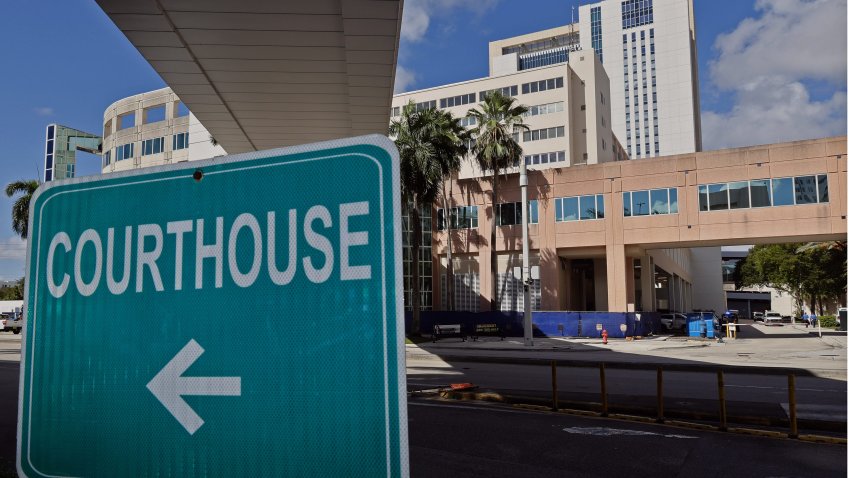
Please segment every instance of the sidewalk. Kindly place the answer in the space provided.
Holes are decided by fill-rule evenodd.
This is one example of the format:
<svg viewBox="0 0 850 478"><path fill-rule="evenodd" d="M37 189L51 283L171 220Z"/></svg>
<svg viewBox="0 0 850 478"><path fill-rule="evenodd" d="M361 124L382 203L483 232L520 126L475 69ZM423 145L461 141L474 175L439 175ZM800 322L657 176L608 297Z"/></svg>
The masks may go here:
<svg viewBox="0 0 850 478"><path fill-rule="evenodd" d="M522 337L497 338L486 337L464 342L458 338L441 339L436 343L407 344L408 359L457 359L465 357L488 358L600 361L612 363L694 363L755 367L783 367L806 369L816 376L847 381L847 335L829 330L823 337L818 337L817 330L789 324L770 326L743 322L738 339L723 339L721 343L710 339L689 338L681 336L654 336L630 341L623 339L609 339L608 345L603 345L601 339L587 338L535 338L533 347L526 347Z"/></svg>

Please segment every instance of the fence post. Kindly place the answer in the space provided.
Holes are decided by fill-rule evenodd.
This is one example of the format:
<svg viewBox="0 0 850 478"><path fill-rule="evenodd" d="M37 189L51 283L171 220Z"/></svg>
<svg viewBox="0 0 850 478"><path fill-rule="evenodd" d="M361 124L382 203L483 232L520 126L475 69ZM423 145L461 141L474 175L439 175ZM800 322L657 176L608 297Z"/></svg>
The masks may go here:
<svg viewBox="0 0 850 478"><path fill-rule="evenodd" d="M558 397L557 378L557 363L554 359L551 362L551 368L552 390L552 395L553 411L558 411L559 409Z"/></svg>
<svg viewBox="0 0 850 478"><path fill-rule="evenodd" d="M789 413L790 431L789 438L797 438L798 436L797 416L796 407L796 399L795 374L788 374Z"/></svg>
<svg viewBox="0 0 850 478"><path fill-rule="evenodd" d="M657 369L657 416L656 420L659 424L664 422L664 413L663 390L663 370L660 365Z"/></svg>
<svg viewBox="0 0 850 478"><path fill-rule="evenodd" d="M600 387L602 410L600 415L604 417L608 415L608 405L607 390L605 372L605 363L600 363Z"/></svg>
<svg viewBox="0 0 850 478"><path fill-rule="evenodd" d="M717 373L718 387L718 391L720 414L720 422L719 431L727 431L727 414L725 393L724 378L723 371L718 369Z"/></svg>

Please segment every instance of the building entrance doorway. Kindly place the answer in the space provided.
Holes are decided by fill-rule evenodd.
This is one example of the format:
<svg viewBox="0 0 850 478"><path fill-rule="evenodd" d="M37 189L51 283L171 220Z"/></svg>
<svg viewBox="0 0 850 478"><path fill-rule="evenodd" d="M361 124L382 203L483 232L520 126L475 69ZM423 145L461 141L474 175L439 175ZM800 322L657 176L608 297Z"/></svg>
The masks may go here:
<svg viewBox="0 0 850 478"><path fill-rule="evenodd" d="M578 311L596 311L595 294L594 260L590 259L572 259L570 266L570 285L568 309Z"/></svg>

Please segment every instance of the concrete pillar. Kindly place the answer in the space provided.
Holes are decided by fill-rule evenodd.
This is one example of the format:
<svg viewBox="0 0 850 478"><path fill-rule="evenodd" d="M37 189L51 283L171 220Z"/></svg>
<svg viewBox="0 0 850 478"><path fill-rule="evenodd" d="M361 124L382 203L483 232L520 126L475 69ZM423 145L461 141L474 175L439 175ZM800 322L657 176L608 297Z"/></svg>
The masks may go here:
<svg viewBox="0 0 850 478"><path fill-rule="evenodd" d="M641 289L642 293L641 298L642 311L649 312L655 311L655 306L656 302L655 297L655 282L654 265L651 256L648 254L644 254L641 258Z"/></svg>
<svg viewBox="0 0 850 478"><path fill-rule="evenodd" d="M629 275L634 275L631 266L631 261L627 260L625 252L625 248L623 244L608 244L606 247L606 257L608 306L608 310L612 312L623 312L627 311L628 298L629 294L627 284Z"/></svg>

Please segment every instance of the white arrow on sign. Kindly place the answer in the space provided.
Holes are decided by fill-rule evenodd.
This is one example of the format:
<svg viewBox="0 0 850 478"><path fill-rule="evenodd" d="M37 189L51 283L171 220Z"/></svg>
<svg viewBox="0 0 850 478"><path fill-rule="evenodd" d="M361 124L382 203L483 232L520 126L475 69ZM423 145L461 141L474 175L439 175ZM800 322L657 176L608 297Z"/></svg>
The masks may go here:
<svg viewBox="0 0 850 478"><path fill-rule="evenodd" d="M182 395L241 396L241 377L182 377L183 373L203 354L204 349L192 338L187 344L147 385L148 389L192 436L204 423L203 419L183 400Z"/></svg>

